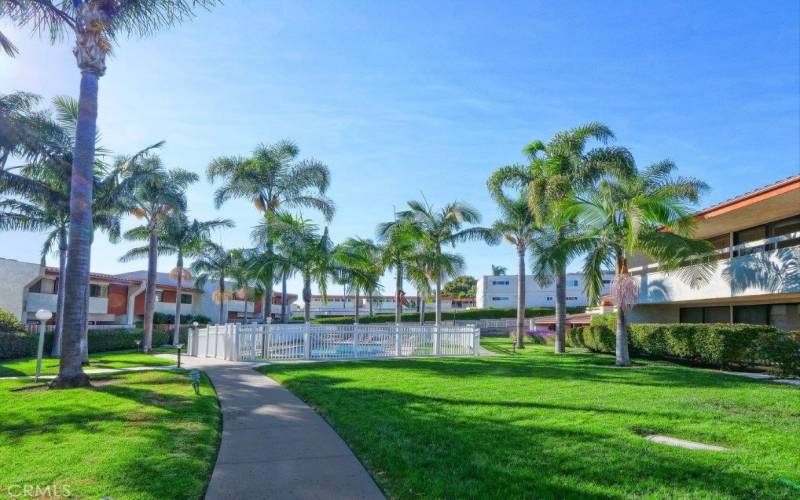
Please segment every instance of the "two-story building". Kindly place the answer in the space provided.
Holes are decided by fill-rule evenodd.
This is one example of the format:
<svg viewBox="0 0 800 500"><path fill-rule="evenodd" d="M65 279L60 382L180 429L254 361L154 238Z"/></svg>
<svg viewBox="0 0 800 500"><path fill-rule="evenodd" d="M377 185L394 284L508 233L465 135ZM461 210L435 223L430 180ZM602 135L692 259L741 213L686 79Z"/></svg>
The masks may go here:
<svg viewBox="0 0 800 500"><path fill-rule="evenodd" d="M354 295L328 295L324 297L320 295L312 295L310 303L310 317L325 316L351 316L355 315L356 300ZM475 306L475 297L463 297L441 296L442 311L460 310ZM372 296L372 310L374 314L395 312L395 296ZM417 312L419 307L419 296L405 296L405 301L402 307L402 313L408 313ZM360 316L368 316L370 297L360 296L358 301ZM433 311L433 297L426 297L426 312ZM295 314L302 315L304 311L304 304L301 302L296 305Z"/></svg>
<svg viewBox="0 0 800 500"><path fill-rule="evenodd" d="M36 310L43 309L57 312L58 269L37 264L0 258L0 307L12 313L23 322L34 321ZM115 275L90 273L88 316L89 325L131 325L143 319L147 271L135 271ZM177 294L177 282L166 273L156 273L156 312L175 315L177 302L181 299L181 314L205 315L213 322L219 322L219 304L214 301L214 292L218 287L217 283L207 282L202 288L196 287L192 280L184 280L179 300ZM234 291L233 283L225 284L235 294L223 303L223 321L244 321L245 309L249 321L261 316L261 301L245 300ZM277 318L280 314L282 297L280 293L275 293L271 310L272 315ZM287 302L289 306L298 296L287 293Z"/></svg>
<svg viewBox="0 0 800 500"><path fill-rule="evenodd" d="M503 275L501 276L482 276L477 282L476 304L478 308L514 308L517 304L518 275ZM531 276L525 275L525 307L555 307L556 293L555 282L542 286ZM587 297L584 291L585 285L585 279L583 273L567 273L566 282L566 306L589 306ZM608 293L609 287L613 277L612 272L603 276L603 294Z"/></svg>
<svg viewBox="0 0 800 500"><path fill-rule="evenodd" d="M742 323L768 324L787 330L800 330L800 174L725 201L698 212L695 237L709 240L717 250L715 264L706 279L692 283L691 272L663 272L658 264L641 258L631 264L631 272L639 281L639 302L630 313L631 322Z"/></svg>

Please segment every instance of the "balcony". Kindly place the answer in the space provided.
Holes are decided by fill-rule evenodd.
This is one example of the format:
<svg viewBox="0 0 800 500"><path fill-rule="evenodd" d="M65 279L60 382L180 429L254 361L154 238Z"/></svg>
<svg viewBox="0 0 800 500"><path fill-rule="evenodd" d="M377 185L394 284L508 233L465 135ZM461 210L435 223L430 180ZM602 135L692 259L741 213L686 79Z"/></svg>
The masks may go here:
<svg viewBox="0 0 800 500"><path fill-rule="evenodd" d="M639 304L656 304L676 302L685 302L742 297L762 297L780 294L800 293L800 231L791 234L749 242L715 251L720 257L707 281L699 282L693 287L690 281L693 271L691 267L669 272L660 271L657 263L631 269L631 273L639 280Z"/></svg>
<svg viewBox="0 0 800 500"><path fill-rule="evenodd" d="M27 296L27 303L26 310L29 312L34 312L40 309L45 309L54 312L57 310L57 294L30 292ZM108 298L90 297L89 302L89 314L107 314L108 310Z"/></svg>

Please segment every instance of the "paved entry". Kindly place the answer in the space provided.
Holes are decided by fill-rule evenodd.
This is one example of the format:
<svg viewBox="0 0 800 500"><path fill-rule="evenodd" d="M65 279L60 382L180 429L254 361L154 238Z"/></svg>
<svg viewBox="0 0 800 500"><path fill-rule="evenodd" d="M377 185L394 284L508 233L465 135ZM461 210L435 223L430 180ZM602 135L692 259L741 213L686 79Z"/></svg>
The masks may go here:
<svg viewBox="0 0 800 500"><path fill-rule="evenodd" d="M218 394L223 417L223 430L220 450L205 499L384 499L383 495L371 477L349 448L330 426L306 404L273 380L253 370L254 364L184 357L186 368L202 368L210 377Z"/></svg>

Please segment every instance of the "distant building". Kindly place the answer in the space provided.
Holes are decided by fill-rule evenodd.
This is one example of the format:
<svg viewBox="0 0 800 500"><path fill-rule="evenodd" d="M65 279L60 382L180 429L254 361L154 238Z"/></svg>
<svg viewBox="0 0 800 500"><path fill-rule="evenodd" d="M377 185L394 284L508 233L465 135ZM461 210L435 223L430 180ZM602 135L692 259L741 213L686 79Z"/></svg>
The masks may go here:
<svg viewBox="0 0 800 500"><path fill-rule="evenodd" d="M24 322L33 321L37 310L46 309L55 313L57 309L58 269L37 264L0 258L0 282L4 283L0 290L0 308L7 310ZM90 325L131 325L143 318L147 271L135 271L113 275L91 272L90 279L88 318ZM219 321L219 304L213 301L213 293L219 286L209 280L202 289L196 288L192 280L186 280L183 284L181 294L182 314L203 315L215 322ZM166 273L157 273L156 286L156 312L175 315L177 299L177 283ZM245 301L235 297L224 304L223 312L225 321L240 321L244 319ZM261 315L261 301L247 301L248 318L255 318ZM280 315L281 293L275 293L271 312L274 317ZM296 299L297 295L287 294L287 301L289 305ZM234 290L233 284L225 282L229 290Z"/></svg>
<svg viewBox="0 0 800 500"><path fill-rule="evenodd" d="M515 308L517 304L517 297L518 275L505 275L503 276L484 276L477 280L476 304L478 308ZM539 285L533 277L525 275L525 307L555 307L556 293L554 282L545 286ZM585 306L590 305L584 291L585 281L583 273L568 273L566 280L566 306ZM608 293L610 284L613 279L613 273L606 273L603 278L603 294Z"/></svg>
<svg viewBox="0 0 800 500"><path fill-rule="evenodd" d="M325 298L321 295L312 295L310 303L310 317L327 316L354 316L356 301L354 295L329 295ZM441 296L442 311L449 311L469 308L475 306L475 297L461 297ZM395 313L395 296L372 296L373 314L384 313ZM419 296L405 296L406 301L402 309L402 313L412 313L418 311ZM369 316L369 297L359 296L359 316ZM426 312L434 312L433 298L428 296L425 306ZM295 314L300 315L304 314L304 303L301 301L295 304Z"/></svg>

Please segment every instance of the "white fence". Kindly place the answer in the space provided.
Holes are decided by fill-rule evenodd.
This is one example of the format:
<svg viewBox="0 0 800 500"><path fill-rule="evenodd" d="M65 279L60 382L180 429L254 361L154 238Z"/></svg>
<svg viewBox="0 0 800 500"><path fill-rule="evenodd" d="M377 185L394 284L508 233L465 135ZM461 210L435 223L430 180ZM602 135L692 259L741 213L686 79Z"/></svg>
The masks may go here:
<svg viewBox="0 0 800 500"><path fill-rule="evenodd" d="M187 355L246 361L269 360L332 360L435 356L478 356L480 349L480 330L474 326L460 326L448 325L438 326L398 325L327 325L305 324L250 325L228 324L190 330Z"/></svg>

